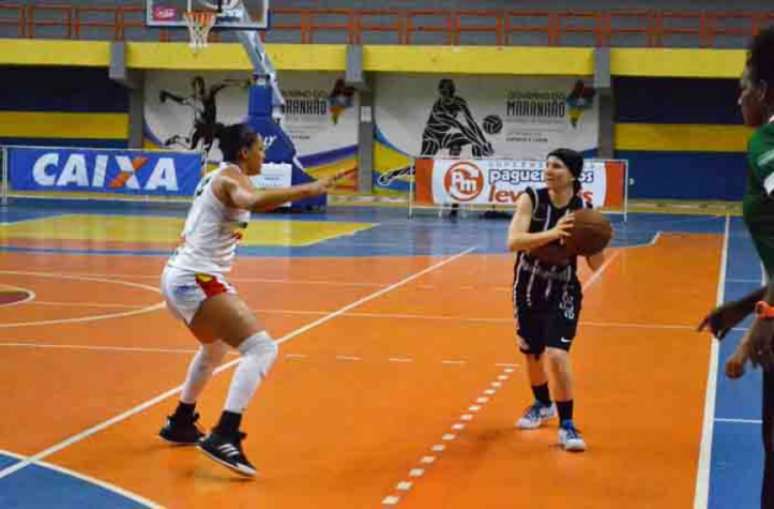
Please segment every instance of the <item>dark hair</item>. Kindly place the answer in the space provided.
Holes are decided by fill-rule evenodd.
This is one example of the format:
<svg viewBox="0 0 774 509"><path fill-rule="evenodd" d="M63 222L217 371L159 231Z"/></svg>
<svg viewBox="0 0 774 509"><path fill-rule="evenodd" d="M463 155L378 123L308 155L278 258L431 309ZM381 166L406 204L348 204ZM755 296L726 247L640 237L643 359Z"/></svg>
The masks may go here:
<svg viewBox="0 0 774 509"><path fill-rule="evenodd" d="M750 43L746 61L749 71L749 77L753 86L757 86L762 81L766 83L770 90L774 90L774 25L762 30L754 37Z"/></svg>
<svg viewBox="0 0 774 509"><path fill-rule="evenodd" d="M247 123L239 123L220 128L216 136L219 140L220 149L223 155L223 161L235 163L238 162L240 153L243 148L249 148L255 142L258 137L257 133Z"/></svg>
<svg viewBox="0 0 774 509"><path fill-rule="evenodd" d="M554 150L547 155L547 158L553 156L561 160L575 178L573 185L574 190L577 194L581 187L580 178L584 162L583 156L581 154L574 150L566 148L559 148Z"/></svg>
<svg viewBox="0 0 774 509"><path fill-rule="evenodd" d="M456 92L456 88L454 83L452 79L446 78L444 78L439 81L438 87L439 91L444 89L445 88L451 90L452 95Z"/></svg>

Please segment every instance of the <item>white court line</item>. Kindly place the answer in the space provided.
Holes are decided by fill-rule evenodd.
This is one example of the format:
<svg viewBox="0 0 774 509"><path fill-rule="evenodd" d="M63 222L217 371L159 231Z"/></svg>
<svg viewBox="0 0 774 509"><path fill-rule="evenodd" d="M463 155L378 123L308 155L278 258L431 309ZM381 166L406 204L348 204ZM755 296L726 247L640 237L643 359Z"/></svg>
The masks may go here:
<svg viewBox="0 0 774 509"><path fill-rule="evenodd" d="M598 281L602 274L612 262L616 258L621 254L621 250L616 250L610 257L606 259L602 266L593 273L586 281L583 285L582 289L585 291Z"/></svg>
<svg viewBox="0 0 774 509"><path fill-rule="evenodd" d="M179 385L126 411L55 444L7 468L0 470L0 480L36 462L89 437L117 423L127 419L151 407L180 392L183 385ZM379 297L416 279L432 271L448 264L474 251L477 246L472 246L454 255L444 259L424 269L388 286L370 294L331 313L321 318L301 327L278 339L276 344L282 344L354 308ZM239 363L240 357L222 365L214 370L215 375Z"/></svg>
<svg viewBox="0 0 774 509"><path fill-rule="evenodd" d="M107 346L91 345L54 344L19 342L0 342L0 347L38 348L43 349L47 348L52 349L68 349L117 352L131 352L154 353L180 353L189 354L197 352L197 349L177 349L163 348L141 347Z"/></svg>
<svg viewBox="0 0 774 509"><path fill-rule="evenodd" d="M694 503L694 509L705 509L708 504L711 454L714 426L719 348L719 342L715 338L711 338L709 362L706 387L702 435L700 446L700 452L697 470ZM730 222L730 216L726 214L716 297L716 304L720 305L724 299L724 291L728 253Z"/></svg>
<svg viewBox="0 0 774 509"><path fill-rule="evenodd" d="M655 245L659 241L661 237L663 232L659 230L652 236L651 240L646 243L642 244L628 245L622 246L618 246L615 248L619 250L624 249L635 249L640 248L651 247Z"/></svg>
<svg viewBox="0 0 774 509"><path fill-rule="evenodd" d="M342 286L343 287L362 287L379 288L383 287L388 283L347 282L343 281L321 280L313 280L278 278L238 277L228 277L230 283L277 283L307 285ZM160 274L139 274L117 273L86 273L82 272L66 273L62 274L83 277L89 277L110 278L119 277L137 279L150 279L156 281L160 278ZM455 288L453 289L468 288L479 290L511 291L513 287L500 285L490 285L476 284L478 285L455 286L421 285L421 289Z"/></svg>
<svg viewBox="0 0 774 509"><path fill-rule="evenodd" d="M325 280L311 280L280 278L237 277L227 279L233 283L280 283L297 284L320 285L342 286L365 287L381 287L387 284L360 282L352 282ZM118 277L159 280L161 274L141 274L119 273L95 273L76 272L72 273L63 273L67 275L82 277L92 277L107 278Z"/></svg>
<svg viewBox="0 0 774 509"><path fill-rule="evenodd" d="M86 307L109 308L137 309L141 309L145 306L137 305L109 303L85 302L64 302L46 301L36 300L33 304L40 305L70 307Z"/></svg>
<svg viewBox="0 0 774 509"><path fill-rule="evenodd" d="M164 301L141 308L123 312L111 313L103 315L45 320L29 322L17 322L0 324L0 328L12 328L28 326L46 325L70 323L79 323L131 316L157 310L165 307ZM69 275L58 273L0 270L0 274L15 275L59 279L69 279L79 281L89 281L127 286L151 291L156 294L160 293L159 289L155 287L143 284L117 279L109 279L98 277Z"/></svg>
<svg viewBox="0 0 774 509"><path fill-rule="evenodd" d="M729 423L750 424L761 424L763 420L757 419L749 419L727 418L715 418L714 421L717 422Z"/></svg>
<svg viewBox="0 0 774 509"><path fill-rule="evenodd" d="M64 474L84 481L120 495L140 504L153 509L164 507L139 495L128 491L120 487L84 474L59 466L49 463L40 461L33 463L37 466ZM22 461L25 457L5 450L0 450L0 455L12 457Z"/></svg>
<svg viewBox="0 0 774 509"><path fill-rule="evenodd" d="M743 279L729 278L725 281L728 283L739 283L754 284L758 285L762 282L760 280L752 279Z"/></svg>
<svg viewBox="0 0 774 509"><path fill-rule="evenodd" d="M57 319L45 320L30 322L18 322L6 324L0 324L0 328L13 328L29 326L50 325L55 324L76 323L80 323L132 316L150 312L165 308L164 301L139 309L129 311L82 317L78 317Z"/></svg>
<svg viewBox="0 0 774 509"><path fill-rule="evenodd" d="M451 429L464 429L465 426L464 422L468 422L473 421L475 413L479 412L503 384L503 381L494 381L490 383L488 388L483 390L482 394L487 396L480 396L476 401L480 403L468 406L467 412L473 412L463 414L458 419L464 423L455 423ZM584 291L592 286L620 253L621 252L617 250L602 264L582 286ZM382 505L396 506L400 503L401 499L400 495L391 494L382 499ZM515 364L499 363L495 365L504 367L502 374L497 379L506 381L509 377L504 373L509 373L513 371L512 367L517 365ZM458 435L448 432L442 435L441 440L446 441L453 441ZM433 457L425 457L420 460L421 463L431 463L436 459ZM458 320L458 318L450 317L442 317L443 319ZM437 448L432 450L440 452L444 449L433 446ZM441 363L448 363L452 361L446 360ZM433 458L429 461L426 461L427 458ZM409 475L411 478L411 470Z"/></svg>
<svg viewBox="0 0 774 509"><path fill-rule="evenodd" d="M390 319L402 319L431 320L465 322L504 323L513 324L513 318L495 318L450 316L421 314L348 312L343 316L361 318ZM696 329L694 324L665 324L643 323L607 322L584 321L580 320L579 325L606 327L658 329ZM254 308L253 312L259 313L296 314L305 315L325 315L330 311L294 310L284 309Z"/></svg>

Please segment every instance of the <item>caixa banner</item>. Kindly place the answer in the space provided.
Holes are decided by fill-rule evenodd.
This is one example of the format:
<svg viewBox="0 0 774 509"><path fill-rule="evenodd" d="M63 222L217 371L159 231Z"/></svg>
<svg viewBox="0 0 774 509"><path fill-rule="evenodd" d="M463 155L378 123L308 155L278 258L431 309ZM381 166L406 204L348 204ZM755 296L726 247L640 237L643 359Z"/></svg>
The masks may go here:
<svg viewBox="0 0 774 509"><path fill-rule="evenodd" d="M193 152L183 152L36 147L8 147L8 166L10 187L15 190L113 193L143 195L172 195L191 196L201 175L201 155Z"/></svg>
<svg viewBox="0 0 774 509"><path fill-rule="evenodd" d="M464 204L513 206L520 195L527 187L543 186L544 160L486 159L434 159L424 158L415 160L415 202L427 204ZM597 208L623 208L625 196L626 162L618 160L586 160L580 179L582 186L581 194Z"/></svg>

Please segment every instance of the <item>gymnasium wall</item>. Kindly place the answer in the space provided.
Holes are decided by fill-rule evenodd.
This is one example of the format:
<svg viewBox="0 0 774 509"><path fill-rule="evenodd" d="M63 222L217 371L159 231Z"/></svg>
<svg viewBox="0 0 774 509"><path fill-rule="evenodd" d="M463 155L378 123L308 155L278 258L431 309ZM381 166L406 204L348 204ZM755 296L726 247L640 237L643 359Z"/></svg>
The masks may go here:
<svg viewBox="0 0 774 509"><path fill-rule="evenodd" d="M106 68L65 67L35 67L5 66L0 69L0 78L4 86L0 88L0 144L46 145L104 147L126 147L128 134L128 94L125 88L108 78Z"/></svg>
<svg viewBox="0 0 774 509"><path fill-rule="evenodd" d="M630 175L634 180L632 196L642 198L662 198L669 192L669 197L687 199L712 199L735 200L742 196L746 182L744 178L746 141L751 131L744 127L736 101L738 94L738 80L728 79L657 78L641 77L619 77L614 79L615 103L615 138L616 156L630 161Z"/></svg>
<svg viewBox="0 0 774 509"><path fill-rule="evenodd" d="M742 50L673 50L612 48L610 53L615 115L615 156L630 159L634 183L629 195L634 198L739 199L743 188L745 168L744 153L748 131L742 126L736 104L738 80L745 56ZM0 143L85 144L92 146L126 146L128 91L106 77L110 58L109 42L14 40L0 39L0 77L15 85L0 92ZM516 84L539 76L592 79L594 71L594 54L591 48L384 46L364 46L364 69L377 84L388 76L431 75L433 83L442 77L460 79L467 75L493 75ZM239 44L211 47L194 58L186 44L127 43L127 65L131 70L151 73L159 70L209 73L216 72L247 73L250 67ZM345 72L346 47L341 45L274 45L267 48L280 73L290 71L301 73L329 72L340 76ZM408 85L404 93L408 106L415 95ZM375 100L379 103L379 87L375 87Z"/></svg>

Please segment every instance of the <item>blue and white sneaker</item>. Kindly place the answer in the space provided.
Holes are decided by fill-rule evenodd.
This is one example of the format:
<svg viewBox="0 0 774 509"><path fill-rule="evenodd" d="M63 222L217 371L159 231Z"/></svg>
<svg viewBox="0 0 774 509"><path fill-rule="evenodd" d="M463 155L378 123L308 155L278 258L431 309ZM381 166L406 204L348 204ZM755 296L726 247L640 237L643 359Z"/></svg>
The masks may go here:
<svg viewBox="0 0 774 509"><path fill-rule="evenodd" d="M516 427L520 429L535 429L540 427L543 422L556 417L556 409L554 404L547 405L541 402L536 402L526 409L524 414L516 423Z"/></svg>
<svg viewBox="0 0 774 509"><path fill-rule="evenodd" d="M561 447L566 451L571 452L581 452L585 451L587 447L585 442L571 420L565 420L560 425L558 434Z"/></svg>

